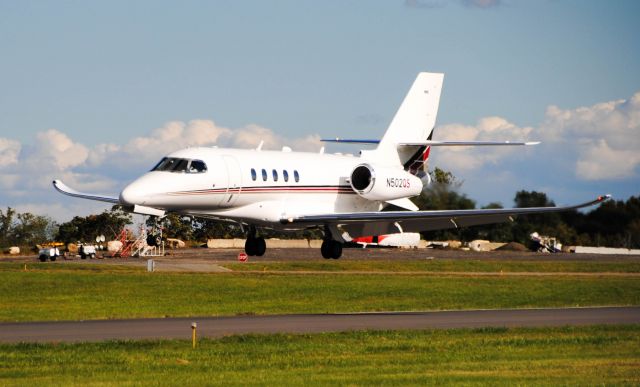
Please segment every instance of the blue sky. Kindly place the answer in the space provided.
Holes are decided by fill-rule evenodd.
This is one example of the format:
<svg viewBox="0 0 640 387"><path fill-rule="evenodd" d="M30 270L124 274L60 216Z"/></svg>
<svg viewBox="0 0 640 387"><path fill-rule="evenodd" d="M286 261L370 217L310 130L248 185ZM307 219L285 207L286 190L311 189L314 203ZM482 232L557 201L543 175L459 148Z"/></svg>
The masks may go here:
<svg viewBox="0 0 640 387"><path fill-rule="evenodd" d="M265 136L273 147L292 144L311 151L320 136L380 137L419 70L446 73L435 138L457 138L463 133L478 139L517 139L491 136L522 136L544 142L533 150L510 152L487 150L467 152L434 151L432 163L450 169L465 182L461 189L481 205L495 200L509 206L517 188L544 190L559 203L578 202L609 191L621 199L640 194L638 147L640 102L632 98L640 89L640 1L397 0L375 1L196 1L171 2L141 1L0 1L0 205L49 214L61 220L99 207L61 197L50 188L50 177L61 176L83 188L115 193L137 174L144 171L173 144L148 140L162 137L176 145L206 144L202 132L223 144L249 147ZM173 130L182 140L166 135ZM186 133L199 139L184 140Z"/></svg>

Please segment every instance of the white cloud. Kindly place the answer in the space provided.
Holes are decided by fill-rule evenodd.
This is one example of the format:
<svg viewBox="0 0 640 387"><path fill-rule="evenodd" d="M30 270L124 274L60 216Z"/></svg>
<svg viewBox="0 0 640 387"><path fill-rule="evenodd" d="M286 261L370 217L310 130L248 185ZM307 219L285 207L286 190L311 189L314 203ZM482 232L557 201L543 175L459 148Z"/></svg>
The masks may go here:
<svg viewBox="0 0 640 387"><path fill-rule="evenodd" d="M579 178L589 180L612 179L620 179L629 177L634 175L636 166L640 163L640 152L637 150L615 150L610 147L604 139L588 145L577 161L576 166L576 173Z"/></svg>
<svg viewBox="0 0 640 387"><path fill-rule="evenodd" d="M436 128L434 134L434 139L446 141L503 141L507 140L518 141L525 141L530 139L530 134L534 129L530 127L520 127L500 117L493 116L480 119L475 126L456 124L443 125ZM487 164L495 164L507 157L516 154L523 154L522 150L517 147L434 147L433 153L436 165L444 165L451 170L467 172L480 169Z"/></svg>
<svg viewBox="0 0 640 387"><path fill-rule="evenodd" d="M264 141L263 149L276 149L282 141L274 132L269 129L253 124L234 132L231 138L227 139L228 143L233 147L246 148L251 148L259 145L260 141Z"/></svg>
<svg viewBox="0 0 640 387"><path fill-rule="evenodd" d="M29 164L36 168L42 168L45 164L50 164L58 170L62 170L83 164L87 159L89 152L87 148L83 145L72 141L66 134L54 129L51 129L37 134L35 148L31 153L29 159Z"/></svg>
<svg viewBox="0 0 640 387"><path fill-rule="evenodd" d="M437 127L433 138L441 140L462 141L541 140L542 144L531 148L507 147L476 148L460 147L434 148L437 165L444 165L454 170L464 172L478 170L485 166L513 160L517 157L522 158L534 153L536 157L555 161L558 166L572 165L576 178L583 180L611 180L635 177L640 160L640 91L630 98L595 104L591 106L565 110L553 105L548 107L542 124L537 127L520 127L500 117L488 117L480 119L476 125L449 124Z"/></svg>
<svg viewBox="0 0 640 387"><path fill-rule="evenodd" d="M640 162L640 91L630 98L596 104L589 107L581 107L570 110L564 110L552 105L547 109L544 121L540 128L539 132L544 140L553 143L558 147L575 147L578 151L578 156L576 162L576 177L587 180L628 178L635 175Z"/></svg>
<svg viewBox="0 0 640 387"><path fill-rule="evenodd" d="M0 138L0 168L14 164L18 163L18 156L20 152L21 148L21 144L17 141L12 140L5 138Z"/></svg>
<svg viewBox="0 0 640 387"><path fill-rule="evenodd" d="M150 134L146 136L135 137L121 147L103 145L101 149L112 157L116 164L121 164L123 159L127 160L126 164L131 165L129 160L136 160L140 163L148 164L156 161L162 156L176 150L191 146L205 146L215 144L221 136L228 135L231 131L230 129L219 127L212 121L208 120L193 120L187 123L178 121L169 122L163 126L152 130Z"/></svg>

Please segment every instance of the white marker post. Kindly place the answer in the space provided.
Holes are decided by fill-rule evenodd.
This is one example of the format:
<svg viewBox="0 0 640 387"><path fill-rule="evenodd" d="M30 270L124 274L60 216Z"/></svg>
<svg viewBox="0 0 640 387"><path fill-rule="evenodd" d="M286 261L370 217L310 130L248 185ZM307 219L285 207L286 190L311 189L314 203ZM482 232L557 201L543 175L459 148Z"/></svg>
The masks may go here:
<svg viewBox="0 0 640 387"><path fill-rule="evenodd" d="M191 324L192 334L192 348L195 349L196 347L196 332L197 324L198 323L194 322Z"/></svg>

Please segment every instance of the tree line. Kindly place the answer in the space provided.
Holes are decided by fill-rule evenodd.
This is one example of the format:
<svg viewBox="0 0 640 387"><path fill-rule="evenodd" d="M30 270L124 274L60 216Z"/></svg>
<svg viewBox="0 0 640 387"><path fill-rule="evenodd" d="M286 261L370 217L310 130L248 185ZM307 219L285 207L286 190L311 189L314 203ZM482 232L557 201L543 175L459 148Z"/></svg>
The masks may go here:
<svg viewBox="0 0 640 387"><path fill-rule="evenodd" d="M535 231L542 235L556 236L564 245L577 245L640 248L640 195L631 197L625 201L608 201L587 212L571 211L559 213L518 216L515 222L448 230L423 232L423 237L428 240L458 239L464 241L479 239L506 242L514 241L527 244L531 233ZM30 246L52 240L68 243L80 241L89 242L99 235L104 235L109 239L115 238L123 228L132 224L132 216L118 205L98 215L77 216L67 222L59 224L48 217L26 213L18 213L10 207L5 211L0 210L0 247L16 246ZM156 224L154 220L147 218L147 227L160 226L165 237L176 238L186 241L203 242L211 238L245 238L245 232L238 224L182 216L171 213ZM421 210L475 209L477 203L460 192L462 184L451 172L436 168L429 173L433 182L414 201ZM556 204L542 192L521 190L516 193L514 199L514 207L537 207L552 206ZM322 237L320 230L309 230L290 233L282 233L272 230L261 230L261 235L268 237L317 239ZM501 203L492 203L482 208L502 208Z"/></svg>

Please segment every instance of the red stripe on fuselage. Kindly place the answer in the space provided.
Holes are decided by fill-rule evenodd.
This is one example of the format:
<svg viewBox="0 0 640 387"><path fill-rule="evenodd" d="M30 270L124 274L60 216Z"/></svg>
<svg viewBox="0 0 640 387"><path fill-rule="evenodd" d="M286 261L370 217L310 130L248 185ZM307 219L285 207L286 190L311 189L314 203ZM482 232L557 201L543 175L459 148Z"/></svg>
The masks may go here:
<svg viewBox="0 0 640 387"><path fill-rule="evenodd" d="M252 187L222 188L215 189L169 192L168 195L204 195L215 194L238 193L321 193L329 193L356 194L349 186L274 186L264 187L254 186Z"/></svg>

